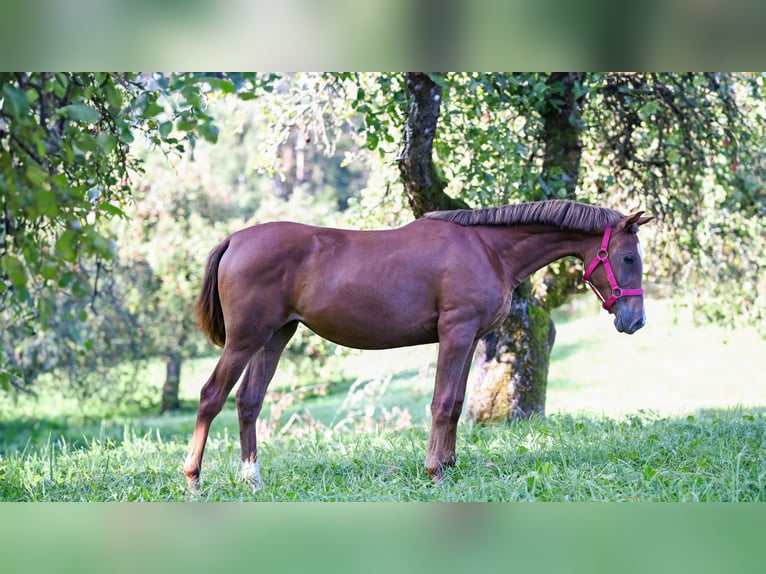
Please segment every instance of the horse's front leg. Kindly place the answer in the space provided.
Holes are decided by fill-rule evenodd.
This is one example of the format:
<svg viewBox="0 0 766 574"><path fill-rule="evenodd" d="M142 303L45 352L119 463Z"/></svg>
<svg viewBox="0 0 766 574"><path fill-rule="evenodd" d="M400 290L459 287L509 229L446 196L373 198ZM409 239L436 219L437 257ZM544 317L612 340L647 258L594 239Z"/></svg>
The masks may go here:
<svg viewBox="0 0 766 574"><path fill-rule="evenodd" d="M425 469L434 481L443 479L443 467L454 465L456 460L456 442L457 426L461 413L466 390L466 383L476 345L476 329L459 328L440 334L439 351L437 364L435 388L431 406L432 425L425 465Z"/></svg>

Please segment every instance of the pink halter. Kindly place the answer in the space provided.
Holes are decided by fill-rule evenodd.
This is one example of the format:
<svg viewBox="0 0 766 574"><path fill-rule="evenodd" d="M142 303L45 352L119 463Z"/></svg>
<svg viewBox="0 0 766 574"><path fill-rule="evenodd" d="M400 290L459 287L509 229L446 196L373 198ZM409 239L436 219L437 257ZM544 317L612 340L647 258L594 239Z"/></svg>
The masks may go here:
<svg viewBox="0 0 766 574"><path fill-rule="evenodd" d="M643 289L621 289L617 282L608 258L608 246L612 230L612 227L608 225L605 230L600 249L593 260L588 266L584 273L583 278L584 282L588 285L602 302L602 307L606 310L612 313L611 308L619 298L627 296L638 296L643 295ZM590 277L599 264L603 264L612 291L610 297L606 299L590 281Z"/></svg>

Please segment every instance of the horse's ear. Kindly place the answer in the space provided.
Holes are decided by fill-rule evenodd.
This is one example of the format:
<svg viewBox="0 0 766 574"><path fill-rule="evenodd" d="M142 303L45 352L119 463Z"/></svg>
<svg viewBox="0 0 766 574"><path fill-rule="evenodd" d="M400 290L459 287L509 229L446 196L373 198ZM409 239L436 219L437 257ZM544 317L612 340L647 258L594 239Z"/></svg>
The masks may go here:
<svg viewBox="0 0 766 574"><path fill-rule="evenodd" d="M623 218L620 222L619 227L623 229L630 230L633 225L635 225L639 227L653 220L655 216L650 216L642 217L643 211L638 211L634 213Z"/></svg>

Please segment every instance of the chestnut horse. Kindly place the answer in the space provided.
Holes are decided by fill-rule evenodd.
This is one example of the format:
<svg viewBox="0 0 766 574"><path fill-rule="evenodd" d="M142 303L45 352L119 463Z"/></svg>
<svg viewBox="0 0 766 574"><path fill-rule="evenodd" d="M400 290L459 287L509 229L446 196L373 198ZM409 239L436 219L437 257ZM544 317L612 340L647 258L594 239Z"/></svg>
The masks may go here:
<svg viewBox="0 0 766 574"><path fill-rule="evenodd" d="M638 212L626 217L613 210L567 201L554 200L483 209L433 212L398 229L366 231L323 228L288 222L271 222L247 228L231 235L210 252L197 311L201 330L224 350L210 378L202 388L197 419L183 471L192 490L198 488L203 453L212 420L219 413L243 369L248 366L236 396L240 429L243 478L256 488L262 485L256 442L256 420L282 351L300 323L337 344L362 349L382 349L439 342L439 349L432 405L432 425L424 468L435 481L443 477L443 467L454 464L457 423L461 414L469 369L477 341L502 323L508 313L514 288L531 273L569 254L589 263L585 278L613 316L617 331L632 334L645 324L638 227L651 219Z"/></svg>

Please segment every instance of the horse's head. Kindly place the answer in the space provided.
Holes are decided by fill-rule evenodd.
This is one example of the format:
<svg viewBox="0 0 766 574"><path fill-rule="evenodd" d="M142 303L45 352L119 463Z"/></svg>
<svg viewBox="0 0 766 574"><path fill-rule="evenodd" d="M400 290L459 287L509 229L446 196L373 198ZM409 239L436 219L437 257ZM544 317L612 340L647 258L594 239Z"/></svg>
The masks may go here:
<svg viewBox="0 0 766 574"><path fill-rule="evenodd" d="M595 253L586 259L586 267L584 279L603 303L603 308L615 315L614 323L617 331L632 334L645 325L645 315L642 284L642 253L637 234L639 226L651 221L654 217L642 217L643 212L639 211L622 219L614 228L607 228Z"/></svg>

